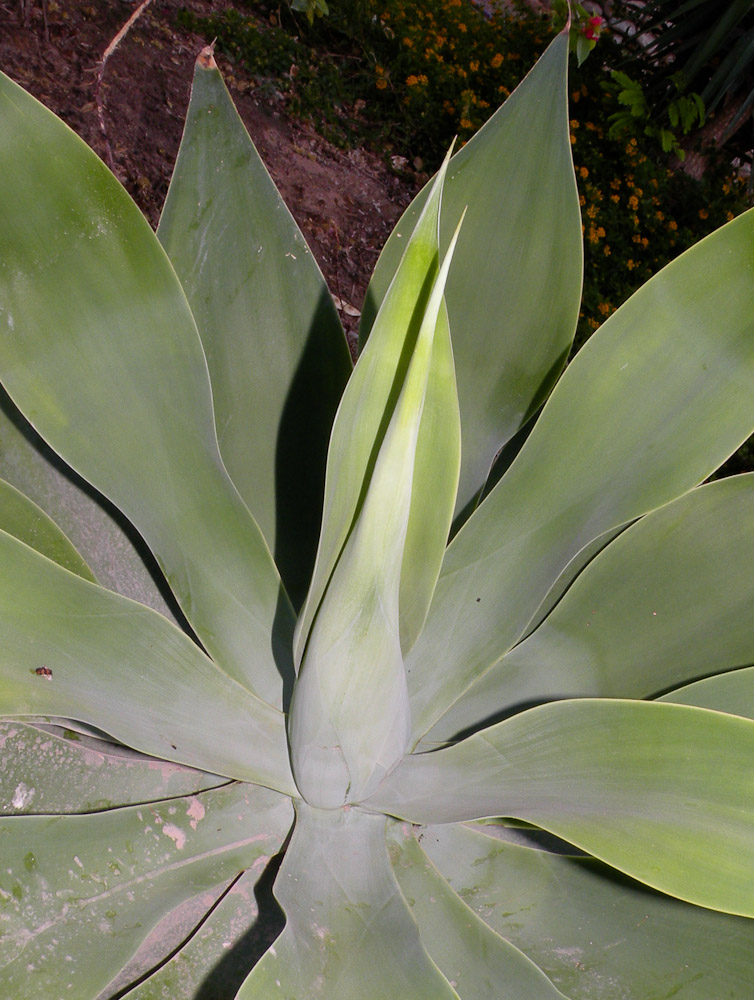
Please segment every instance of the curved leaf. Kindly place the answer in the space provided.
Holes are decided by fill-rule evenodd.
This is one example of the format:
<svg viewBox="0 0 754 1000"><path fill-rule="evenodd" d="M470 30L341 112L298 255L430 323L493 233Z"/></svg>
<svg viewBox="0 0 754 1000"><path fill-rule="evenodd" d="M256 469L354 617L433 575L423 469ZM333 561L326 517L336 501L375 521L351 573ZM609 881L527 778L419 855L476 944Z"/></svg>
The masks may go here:
<svg viewBox="0 0 754 1000"><path fill-rule="evenodd" d="M258 907L256 897L260 875L268 859L263 854L246 873L237 879L212 910L169 959L147 978L125 994L115 993L119 1000L153 1000L167 998L214 997L232 1000L254 963L269 945L270 933L276 930L268 914Z"/></svg>
<svg viewBox="0 0 754 1000"><path fill-rule="evenodd" d="M393 875L385 843L385 818L350 810L315 810L300 803L293 835L274 888L287 917L286 927L240 989L235 1000L288 1000L294 998L347 1000L366 995L372 1000L393 1000L397 997L409 997L413 1000L451 1000L458 997L424 951L415 924Z"/></svg>
<svg viewBox="0 0 754 1000"><path fill-rule="evenodd" d="M376 456L366 492L313 624L291 703L289 726L292 766L300 792L311 805L329 809L366 797L405 754L411 729L404 664L400 642L400 594L427 570L426 563L415 568L404 560L408 529L419 495L433 483L429 478L416 489L416 452L424 417L424 404L432 371L435 331L448 325L437 322L443 306L443 289L453 251L453 241L437 275L393 412ZM445 542L442 536L427 560L438 568ZM368 720L361 713L366 699L373 707Z"/></svg>
<svg viewBox="0 0 754 1000"><path fill-rule="evenodd" d="M417 441L424 454L414 468L406 556L401 555L401 598L407 605L402 609L401 636L410 645L421 626L438 574L450 524L458 473L459 428L450 346L444 304L434 301L432 324L426 325L433 287L441 294L446 279L438 280L438 224L447 158L408 245L378 316L372 338L362 354L344 394L334 423L328 458L323 525L312 584L296 628L296 662L300 664L312 624L336 564L363 505L379 453L392 420L423 328L431 346L436 338L439 350L430 349L423 400ZM431 504L434 524L427 526L426 507ZM452 255L449 251L444 258L447 266Z"/></svg>
<svg viewBox="0 0 754 1000"><path fill-rule="evenodd" d="M166 761L143 756L127 749L56 727L31 726L17 720L0 724L0 813L10 815L85 813L188 794L223 784L227 779Z"/></svg>
<svg viewBox="0 0 754 1000"><path fill-rule="evenodd" d="M754 719L754 666L709 677L676 689L657 699L659 701L696 706L747 718Z"/></svg>
<svg viewBox="0 0 754 1000"><path fill-rule="evenodd" d="M695 1000L725 997L729 1000L749 1000L754 972L754 921L693 906L650 890L591 859L569 857L508 843L493 835L494 827L471 827L455 824L430 827L420 833L423 850L462 899L495 931L530 957L571 1000L644 1000L674 997Z"/></svg>
<svg viewBox="0 0 754 1000"><path fill-rule="evenodd" d="M0 841L4 860L0 881L0 911L3 917L3 935L0 941L0 984L6 997L57 996L95 997L118 973L160 918L199 893L207 893L278 849L291 818L290 802L275 793L237 783L193 796L85 815L12 817L0 820Z"/></svg>
<svg viewBox="0 0 754 1000"><path fill-rule="evenodd" d="M367 805L415 823L438 823L505 815L536 824L633 877L687 901L741 915L754 916L754 723L749 720L682 705L589 699L560 702L539 707L482 731L449 749L406 757Z"/></svg>
<svg viewBox="0 0 754 1000"><path fill-rule="evenodd" d="M291 596L300 603L308 585L317 544L327 446L333 417L352 366L346 341L324 279L295 221L284 204L237 113L211 56L202 55L197 63L182 143L157 234L180 278L198 326L209 365L220 450L232 478L266 538Z"/></svg>
<svg viewBox="0 0 754 1000"><path fill-rule="evenodd" d="M0 387L0 468L5 479L44 511L66 535L102 585L151 607L175 621L182 615L152 555L136 531L123 515L67 466L43 441Z"/></svg>
<svg viewBox="0 0 754 1000"><path fill-rule="evenodd" d="M0 376L10 396L53 448L133 521L158 559L189 621L208 649L235 678L272 703L281 704L283 677L291 678L290 646L293 618L266 543L228 477L218 451L206 361L190 310L170 264L145 219L96 155L45 108L5 77L0 78L0 257Z"/></svg>
<svg viewBox="0 0 754 1000"><path fill-rule="evenodd" d="M628 529L593 560L538 629L485 673L427 735L427 742L442 741L494 714L531 702L582 696L645 698L697 678L754 663L754 629L750 620L754 599L754 474L712 482L652 513Z"/></svg>
<svg viewBox="0 0 754 1000"><path fill-rule="evenodd" d="M66 569L91 582L96 582L94 574L68 538L55 523L40 507L9 483L0 479L0 529L14 536Z"/></svg>
<svg viewBox="0 0 754 1000"><path fill-rule="evenodd" d="M568 37L566 32L556 38L504 105L451 160L444 194L440 247L446 249L462 211L469 206L447 287L447 302L454 347L463 439L461 478L455 512L469 508L485 483L495 455L541 405L565 363L577 323L582 277L581 227L568 127L567 88ZM368 290L361 331L362 342L368 336L378 307L397 269L401 255L427 197L426 187L402 217L382 252Z"/></svg>
<svg viewBox="0 0 754 1000"><path fill-rule="evenodd" d="M566 1000L534 963L506 940L491 930L450 887L427 857L409 830L400 837L394 823L389 842L393 868L404 896L409 902L425 948L463 1000Z"/></svg>
<svg viewBox="0 0 754 1000"><path fill-rule="evenodd" d="M284 716L221 671L184 633L154 611L87 582L57 566L11 536L0 531L0 629L3 639L0 651L0 715L49 715L75 718L98 727L136 750L220 774L268 785L287 794L295 794L288 758Z"/></svg>
<svg viewBox="0 0 754 1000"><path fill-rule="evenodd" d="M407 661L415 734L420 737L477 678L522 638L548 592L572 560L596 538L680 496L707 476L753 431L754 417L754 211L750 211L717 231L670 264L629 299L587 343L565 373L512 466L449 546L424 630Z"/></svg>

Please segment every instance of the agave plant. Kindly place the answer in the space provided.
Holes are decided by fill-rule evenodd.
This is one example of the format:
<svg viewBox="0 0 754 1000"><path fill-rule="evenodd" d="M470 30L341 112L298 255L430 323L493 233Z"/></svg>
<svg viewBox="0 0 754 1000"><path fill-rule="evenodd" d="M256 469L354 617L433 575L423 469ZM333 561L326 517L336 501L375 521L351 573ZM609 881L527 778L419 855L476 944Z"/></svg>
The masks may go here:
<svg viewBox="0 0 754 1000"><path fill-rule="evenodd" d="M486 128L450 159L406 213L383 251L364 306L362 351L353 371L333 302L306 244L258 158L207 50L197 64L186 129L157 237L106 167L63 124L5 77L0 85L0 372L7 392L1 436L0 706L2 727L0 853L0 981L3 997L239 1000L380 997L545 1000L749 997L754 973L754 571L754 476L700 485L754 429L754 214L741 216L669 265L607 321L560 377L578 317L582 240L566 113L567 36L560 35Z"/></svg>

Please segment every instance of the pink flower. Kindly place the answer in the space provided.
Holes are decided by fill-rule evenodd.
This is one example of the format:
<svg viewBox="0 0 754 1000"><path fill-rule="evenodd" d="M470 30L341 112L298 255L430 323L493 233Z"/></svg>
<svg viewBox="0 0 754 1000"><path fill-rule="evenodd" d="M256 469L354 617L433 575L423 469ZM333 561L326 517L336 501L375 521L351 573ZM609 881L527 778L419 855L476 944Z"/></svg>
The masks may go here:
<svg viewBox="0 0 754 1000"><path fill-rule="evenodd" d="M594 16L589 18L582 32L586 39L592 41L596 41L599 36L603 22L603 18L599 16Z"/></svg>

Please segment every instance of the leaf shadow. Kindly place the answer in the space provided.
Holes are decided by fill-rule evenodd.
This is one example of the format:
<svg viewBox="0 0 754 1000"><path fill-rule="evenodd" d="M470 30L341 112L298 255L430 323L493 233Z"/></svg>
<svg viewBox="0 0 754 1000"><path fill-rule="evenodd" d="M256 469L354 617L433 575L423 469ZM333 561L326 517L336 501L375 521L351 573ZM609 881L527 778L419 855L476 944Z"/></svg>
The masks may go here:
<svg viewBox="0 0 754 1000"><path fill-rule="evenodd" d="M285 916L273 893L273 886L285 852L285 847L272 858L254 888L254 892L258 910L257 918L244 934L227 951L206 976L194 996L194 1000L217 1000L222 997L234 997L254 967L282 931L285 924Z"/></svg>
<svg viewBox="0 0 754 1000"><path fill-rule="evenodd" d="M123 534L136 552L158 593L181 628L202 646L178 604L154 556L139 532L123 512L73 469L51 448L17 407L3 386L0 384L0 423L7 421L25 441L35 455L30 457L31 463L37 462L44 475L51 482L56 475L85 497L111 520ZM44 509L45 505L44 499L29 492L27 496ZM10 478L9 482L26 493L25 489ZM4 458L3 449L4 442L0 439L0 457ZM82 555L89 563L91 558L89 553L82 551ZM93 564L92 568L97 575L97 566ZM5 469L0 469L1 474L6 475ZM29 468L32 478L35 473Z"/></svg>

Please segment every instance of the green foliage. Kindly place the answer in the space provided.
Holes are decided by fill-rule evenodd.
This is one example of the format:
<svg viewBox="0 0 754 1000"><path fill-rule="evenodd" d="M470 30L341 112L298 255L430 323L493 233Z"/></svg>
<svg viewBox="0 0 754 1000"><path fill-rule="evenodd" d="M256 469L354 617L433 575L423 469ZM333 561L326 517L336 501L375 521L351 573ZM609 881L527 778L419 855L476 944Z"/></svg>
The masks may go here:
<svg viewBox="0 0 754 1000"><path fill-rule="evenodd" d="M727 156L752 160L751 134L743 130L731 141L745 121L754 103L754 13L750 0L735 0L723 5L711 0L653 0L641 4L620 0L613 9L614 23L621 36L621 67L641 83L653 120L672 123L684 106L691 121L696 117L692 101L722 115L726 126L716 134L715 143L718 149L730 143Z"/></svg>
<svg viewBox="0 0 754 1000"><path fill-rule="evenodd" d="M325 16L329 14L329 9L326 0L290 0L291 9L295 11L305 13L310 24L313 23L315 16Z"/></svg>
<svg viewBox="0 0 754 1000"><path fill-rule="evenodd" d="M577 326L582 279L580 216L567 108L568 37L561 33L484 129L451 157L409 207L385 246L369 288L355 369L323 278L238 117L208 48L200 54L178 160L156 236L110 171L69 129L8 78L0 76L0 370L5 391L0 418L0 676L0 987L3 996L127 1000L216 997L240 1000L395 1000L608 1000L685 993L690 1000L748 1000L754 975L754 628L754 475L701 485L754 430L754 211L736 217L633 293L563 371ZM132 563L141 553L170 596L174 622L153 584L133 595Z"/></svg>
<svg viewBox="0 0 754 1000"><path fill-rule="evenodd" d="M571 96L571 133L583 215L587 276L577 343L581 343L637 288L658 269L700 238L744 211L748 203L745 180L733 173L726 161L712 158L701 180L692 179L680 169L670 170L663 145L662 129L642 125L647 110L643 90L622 74L614 72L608 81L596 59L590 59L572 73Z"/></svg>
<svg viewBox="0 0 754 1000"><path fill-rule="evenodd" d="M629 110L615 113L609 119L611 124L609 132L610 137L633 136L640 130L646 136L658 139L664 154L674 153L681 162L685 157L685 151L681 146L679 139L704 124L705 108L701 95L683 93L683 74L674 74L668 79L678 92L678 96L669 101L666 110L669 128L656 125L646 94L641 84L620 70L613 70L611 75L614 82L619 88L617 95L618 102Z"/></svg>

